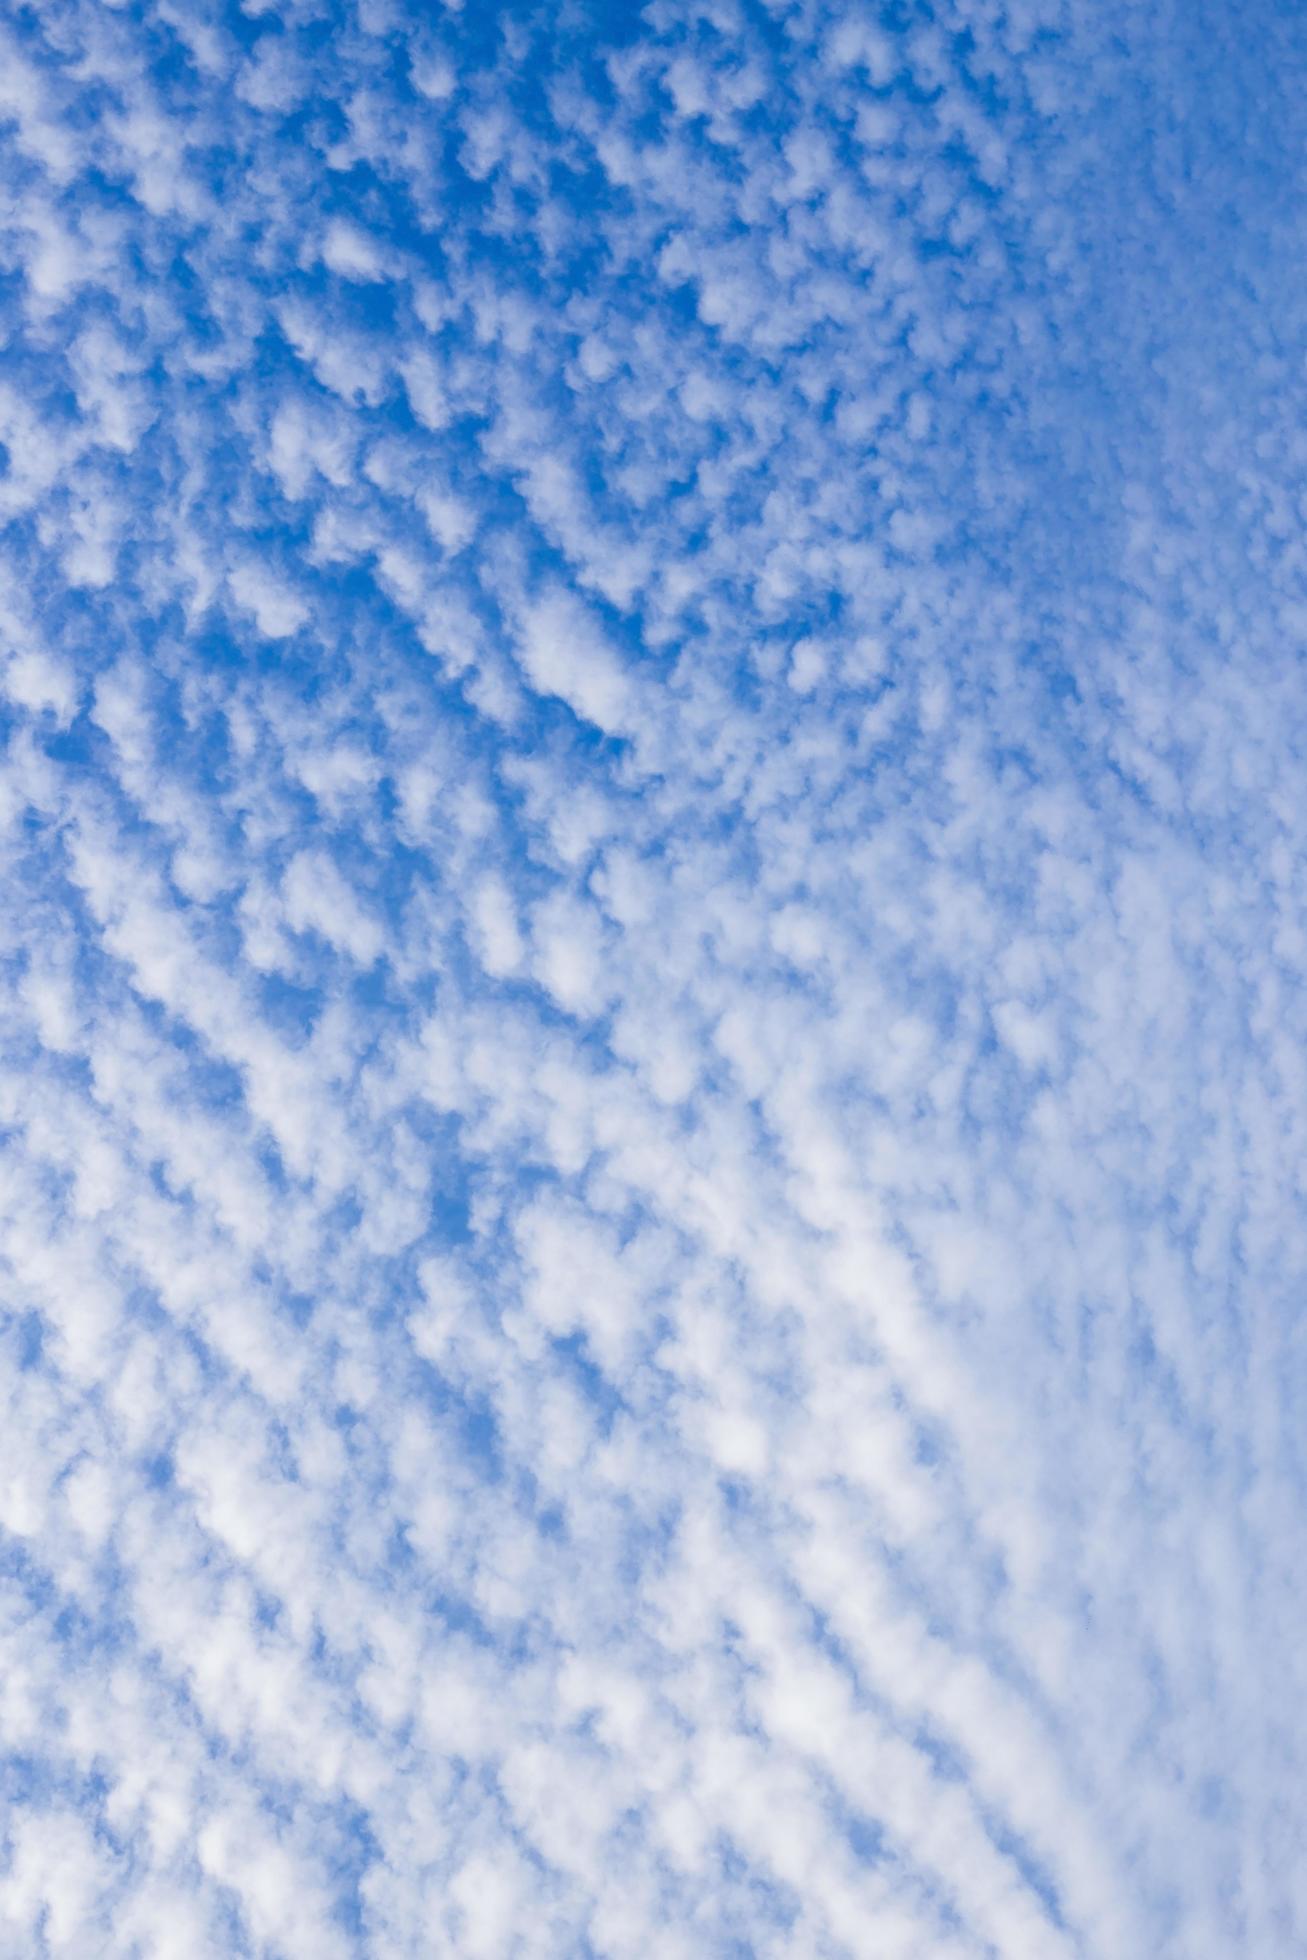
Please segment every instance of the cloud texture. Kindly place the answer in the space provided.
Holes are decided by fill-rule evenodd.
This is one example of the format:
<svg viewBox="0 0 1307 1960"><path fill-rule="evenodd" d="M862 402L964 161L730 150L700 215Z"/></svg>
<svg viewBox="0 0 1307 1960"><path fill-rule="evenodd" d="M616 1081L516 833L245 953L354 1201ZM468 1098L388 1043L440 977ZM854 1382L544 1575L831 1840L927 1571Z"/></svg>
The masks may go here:
<svg viewBox="0 0 1307 1960"><path fill-rule="evenodd" d="M539 1956L1271 1960L1307 1949L1304 1450L1307 443L1303 25L1294 7L969 0L868 9L813 0L654 0L642 9L311 0L51 0L0 25L0 1778L0 1945L7 1954L183 1960Z"/></svg>

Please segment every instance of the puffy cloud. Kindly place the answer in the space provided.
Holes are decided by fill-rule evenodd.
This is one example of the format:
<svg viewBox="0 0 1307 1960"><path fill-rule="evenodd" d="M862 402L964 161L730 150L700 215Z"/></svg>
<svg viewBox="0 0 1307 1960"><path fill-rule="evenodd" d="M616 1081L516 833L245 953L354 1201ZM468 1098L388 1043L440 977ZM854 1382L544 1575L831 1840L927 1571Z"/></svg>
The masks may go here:
<svg viewBox="0 0 1307 1960"><path fill-rule="evenodd" d="M524 614L520 638L520 657L531 685L541 694L562 699L580 717L609 734L622 732L630 723L632 686L624 668L593 616L572 595L557 589L530 603Z"/></svg>
<svg viewBox="0 0 1307 1960"><path fill-rule="evenodd" d="M1304 1773L1300 1282L1304 1267L1303 472L1295 116L1304 64L1289 27L1042 5L902 23L823 5L753 15L652 5L621 34L596 6L547 20L360 0L325 28L316 8L69 5L9 23L0 46L1 289L0 907L0 1756L0 1942L16 1953L1030 1955L1280 1954L1307 1942L1297 1810Z"/></svg>

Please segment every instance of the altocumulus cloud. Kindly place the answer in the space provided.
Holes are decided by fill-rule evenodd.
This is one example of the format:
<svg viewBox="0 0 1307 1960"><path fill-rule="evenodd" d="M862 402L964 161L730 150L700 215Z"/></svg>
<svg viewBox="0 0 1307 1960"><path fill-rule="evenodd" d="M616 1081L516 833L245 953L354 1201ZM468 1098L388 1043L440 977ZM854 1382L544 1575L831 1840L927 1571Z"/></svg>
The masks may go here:
<svg viewBox="0 0 1307 1960"><path fill-rule="evenodd" d="M312 0L51 0L0 25L0 1272L0 1949L17 1957L855 1956L857 1960L1273 1960L1307 1951L1305 1423L1307 420L1303 24L1297 7L1044 0L655 0L641 8Z"/></svg>

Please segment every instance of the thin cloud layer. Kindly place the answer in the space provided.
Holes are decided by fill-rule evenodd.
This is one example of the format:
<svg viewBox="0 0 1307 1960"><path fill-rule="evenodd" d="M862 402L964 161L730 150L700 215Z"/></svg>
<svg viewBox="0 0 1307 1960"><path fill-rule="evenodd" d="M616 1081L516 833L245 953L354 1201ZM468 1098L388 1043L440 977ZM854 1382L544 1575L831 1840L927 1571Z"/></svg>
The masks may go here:
<svg viewBox="0 0 1307 1960"><path fill-rule="evenodd" d="M1304 328L1301 32L1291 10L975 4L862 11L799 0L556 9L59 0L0 28L0 848L3 852L0 1216L0 1948L19 1956L823 1956L1103 1960L1290 1955L1307 1947L1301 1297L1307 1262Z"/></svg>

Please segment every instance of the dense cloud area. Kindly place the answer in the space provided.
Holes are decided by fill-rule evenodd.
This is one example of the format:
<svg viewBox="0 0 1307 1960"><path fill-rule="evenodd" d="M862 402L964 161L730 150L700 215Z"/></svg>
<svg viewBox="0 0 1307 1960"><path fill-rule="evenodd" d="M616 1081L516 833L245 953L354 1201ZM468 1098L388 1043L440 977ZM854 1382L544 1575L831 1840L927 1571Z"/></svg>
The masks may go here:
<svg viewBox="0 0 1307 1960"><path fill-rule="evenodd" d="M0 25L0 1790L0 1950L167 1960L775 1956L775 1960L1278 1960L1307 1950L1305 1484L1307 641L1306 27L1289 4L654 0L643 8L313 0L47 0Z"/></svg>

